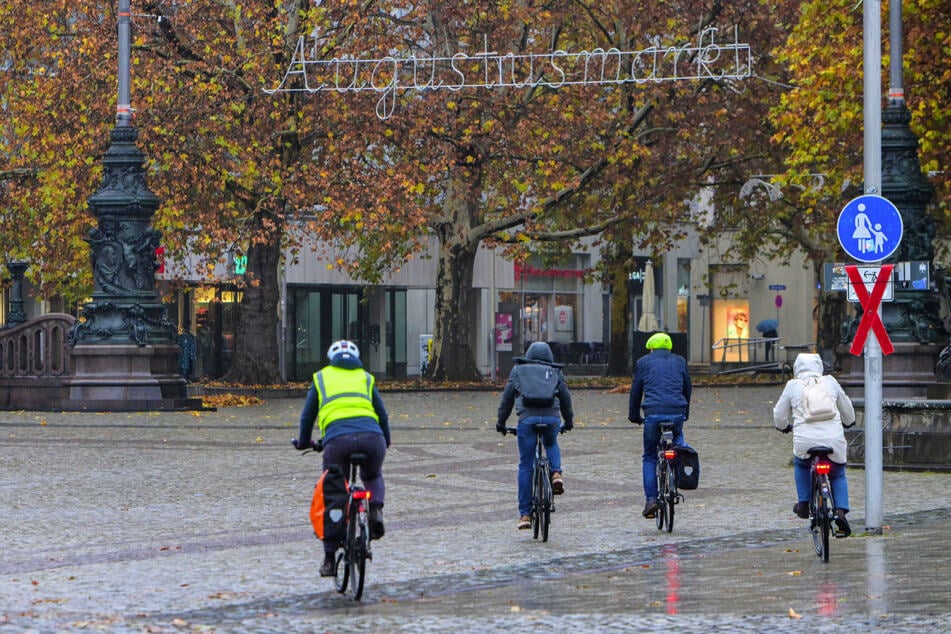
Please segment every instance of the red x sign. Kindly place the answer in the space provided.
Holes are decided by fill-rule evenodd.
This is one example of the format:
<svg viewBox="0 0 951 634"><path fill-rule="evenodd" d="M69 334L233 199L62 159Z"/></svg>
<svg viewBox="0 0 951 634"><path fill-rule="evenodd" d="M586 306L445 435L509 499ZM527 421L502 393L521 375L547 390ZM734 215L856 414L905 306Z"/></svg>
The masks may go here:
<svg viewBox="0 0 951 634"><path fill-rule="evenodd" d="M892 354L894 349L883 324L878 314L878 309L888 284L891 280L893 268L893 264L882 265L874 284L870 295L868 291L856 265L846 265L846 272L858 299L863 309L863 313L853 342L850 349L851 354L858 356L862 353L869 330L874 330L884 355Z"/></svg>

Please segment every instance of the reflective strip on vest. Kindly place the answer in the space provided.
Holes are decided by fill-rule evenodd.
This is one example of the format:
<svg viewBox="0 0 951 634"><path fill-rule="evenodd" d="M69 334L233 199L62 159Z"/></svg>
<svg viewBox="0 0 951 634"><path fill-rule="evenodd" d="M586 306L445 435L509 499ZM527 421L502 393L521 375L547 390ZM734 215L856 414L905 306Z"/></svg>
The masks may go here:
<svg viewBox="0 0 951 634"><path fill-rule="evenodd" d="M367 417L379 422L379 418L373 407L372 400L374 377L361 369L351 370L328 366L313 375L319 401L318 422L322 437L330 424L337 420L352 418Z"/></svg>

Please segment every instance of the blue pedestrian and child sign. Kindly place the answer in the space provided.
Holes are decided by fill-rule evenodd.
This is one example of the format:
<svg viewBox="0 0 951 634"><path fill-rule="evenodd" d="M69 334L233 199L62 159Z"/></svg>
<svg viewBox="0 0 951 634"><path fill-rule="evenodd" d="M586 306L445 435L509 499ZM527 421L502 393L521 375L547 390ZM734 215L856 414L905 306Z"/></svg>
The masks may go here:
<svg viewBox="0 0 951 634"><path fill-rule="evenodd" d="M903 224L901 214L895 205L885 198L877 195L863 195L855 198L846 204L839 216L837 226L837 235L840 243L847 254L856 260L867 263L878 262L887 258L894 254L902 240Z"/></svg>

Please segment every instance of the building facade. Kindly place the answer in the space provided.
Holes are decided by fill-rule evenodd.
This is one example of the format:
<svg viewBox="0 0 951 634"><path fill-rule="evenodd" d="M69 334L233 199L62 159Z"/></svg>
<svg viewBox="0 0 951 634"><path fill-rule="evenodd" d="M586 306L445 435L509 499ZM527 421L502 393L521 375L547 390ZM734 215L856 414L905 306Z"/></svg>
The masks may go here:
<svg viewBox="0 0 951 634"><path fill-rule="evenodd" d="M813 266L800 256L787 263L734 261L728 236L714 245L704 245L693 235L650 263L651 284L647 283L649 254L635 253L635 270L629 272L630 345L635 358L648 332L638 330L646 311L653 315L657 328L671 332L691 364L767 361L756 325L766 319L778 320L781 345L805 345L815 341L814 309L818 293ZM426 255L407 262L377 285L367 285L328 265L338 254L324 250L303 253L295 259L289 256L281 278L281 299L277 338L280 342L282 371L286 381L305 381L324 364L327 347L336 339L349 338L359 343L366 365L380 377L400 378L420 375L427 361L427 342L434 332L436 272L435 243ZM473 286L477 308L474 346L478 367L486 377L507 375L513 360L535 341L549 342L559 362L596 366L605 361L610 331L610 294L591 273L599 266L599 250L589 245L554 265L535 258L515 264L489 249L480 249L475 264ZM221 377L230 366L241 297L240 285L235 283L240 271L227 253L210 278L189 274L199 266L187 261L182 269L170 266L156 277L165 297L170 297L169 314L184 338L191 338L196 358L189 371L191 379ZM24 308L30 318L49 312L79 312L73 308L32 299L28 281L24 290ZM10 284L5 280L0 316L4 323L10 304ZM174 278L192 279L185 287L172 286ZM745 329L734 329L745 320Z"/></svg>

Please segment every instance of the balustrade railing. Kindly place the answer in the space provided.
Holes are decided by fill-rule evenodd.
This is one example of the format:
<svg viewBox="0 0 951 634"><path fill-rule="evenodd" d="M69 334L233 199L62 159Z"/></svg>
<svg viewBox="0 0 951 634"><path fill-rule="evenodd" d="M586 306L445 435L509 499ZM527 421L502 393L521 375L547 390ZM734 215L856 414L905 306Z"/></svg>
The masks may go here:
<svg viewBox="0 0 951 634"><path fill-rule="evenodd" d="M0 329L0 378L13 378L24 377L47 378L68 376L71 372L70 356L67 347L67 337L76 317L62 313L52 313L12 327Z"/></svg>

